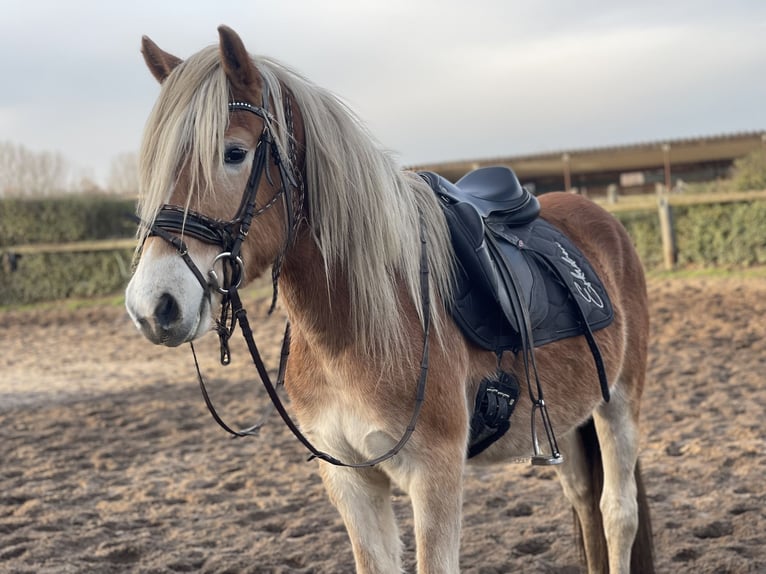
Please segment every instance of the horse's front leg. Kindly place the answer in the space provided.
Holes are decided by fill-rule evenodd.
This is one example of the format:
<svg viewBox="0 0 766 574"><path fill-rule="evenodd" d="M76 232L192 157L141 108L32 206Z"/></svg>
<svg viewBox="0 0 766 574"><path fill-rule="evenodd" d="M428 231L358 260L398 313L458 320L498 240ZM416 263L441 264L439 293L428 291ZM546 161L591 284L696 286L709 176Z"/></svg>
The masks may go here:
<svg viewBox="0 0 766 574"><path fill-rule="evenodd" d="M415 537L416 537L418 574L459 574L459 559L462 505L463 475L465 455L464 445L459 445L452 454L430 452L428 456L420 460L418 466L412 474L408 489L413 508Z"/></svg>
<svg viewBox="0 0 766 574"><path fill-rule="evenodd" d="M357 469L343 468L321 463L320 472L330 499L339 511L344 521L352 545L357 574L393 574L401 572L401 545L391 503L391 484L389 478L377 468Z"/></svg>

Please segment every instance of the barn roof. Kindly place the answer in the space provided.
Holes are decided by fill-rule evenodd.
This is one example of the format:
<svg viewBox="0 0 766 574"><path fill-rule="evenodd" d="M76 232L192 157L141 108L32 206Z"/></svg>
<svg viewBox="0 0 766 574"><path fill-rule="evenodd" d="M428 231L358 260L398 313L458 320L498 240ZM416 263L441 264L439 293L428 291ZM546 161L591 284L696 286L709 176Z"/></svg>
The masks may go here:
<svg viewBox="0 0 766 574"><path fill-rule="evenodd" d="M572 173L627 172L659 168L664 165L665 155L664 146L669 146L668 153L672 165L732 161L757 149L766 149L766 130L630 144L596 148L568 149L532 154L452 161L411 166L410 169L435 171L454 181L469 171L480 167L494 165L506 165L512 168L522 180L561 175L568 157L569 167Z"/></svg>

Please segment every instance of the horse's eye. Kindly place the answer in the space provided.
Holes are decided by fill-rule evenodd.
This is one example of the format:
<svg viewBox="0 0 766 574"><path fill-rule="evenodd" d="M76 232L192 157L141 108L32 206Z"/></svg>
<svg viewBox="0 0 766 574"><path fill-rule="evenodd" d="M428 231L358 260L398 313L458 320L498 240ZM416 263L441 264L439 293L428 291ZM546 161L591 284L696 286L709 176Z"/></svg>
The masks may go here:
<svg viewBox="0 0 766 574"><path fill-rule="evenodd" d="M233 147L226 150L224 156L224 160L226 164L238 164L242 163L245 159L247 155L247 150L243 148L237 147Z"/></svg>

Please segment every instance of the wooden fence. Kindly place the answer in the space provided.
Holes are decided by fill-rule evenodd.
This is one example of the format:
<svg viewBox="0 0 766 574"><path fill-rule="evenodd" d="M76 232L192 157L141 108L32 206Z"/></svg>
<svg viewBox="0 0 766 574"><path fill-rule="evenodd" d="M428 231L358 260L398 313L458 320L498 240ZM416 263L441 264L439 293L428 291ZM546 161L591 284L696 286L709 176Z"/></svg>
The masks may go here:
<svg viewBox="0 0 766 574"><path fill-rule="evenodd" d="M596 200L600 205L612 213L625 212L648 211L657 210L658 214L662 244L663 262L666 270L674 270L677 260L677 250L674 231L672 207L677 206L707 205L758 200L766 200L766 190L761 191L705 193L693 194L670 194L664 193L619 197L610 194L607 199Z"/></svg>
<svg viewBox="0 0 766 574"><path fill-rule="evenodd" d="M0 247L0 269L7 273L16 271L19 257L24 255L35 254L66 253L88 253L128 249L134 249L137 241L133 238L96 240L60 243L50 243L28 244L4 247ZM128 268L123 273L129 273Z"/></svg>
<svg viewBox="0 0 766 574"><path fill-rule="evenodd" d="M614 213L623 212L652 211L657 210L660 223L665 267L671 270L675 265L676 250L673 229L672 206L682 206L726 203L759 200L766 200L766 190L762 191L685 194L652 194L636 196L621 196L610 200L601 198L594 200L607 210ZM0 257L7 268L11 260L20 254L92 252L135 248L136 242L135 238L115 239L71 242L58 244L28 244L0 248Z"/></svg>
<svg viewBox="0 0 766 574"><path fill-rule="evenodd" d="M686 194L647 194L632 196L619 196L616 202L610 202L604 198L600 198L593 200L609 211L613 213L631 211L651 211L657 208L658 198L666 198L670 206L682 206L712 204L730 203L757 200L766 200L766 190L761 191L704 193Z"/></svg>
<svg viewBox="0 0 766 574"><path fill-rule="evenodd" d="M44 253L56 253L89 252L105 251L121 249L133 249L136 245L136 240L133 238L115 239L84 241L61 243L52 243L30 244L20 245L0 248L0 252L4 253L12 253L20 255Z"/></svg>

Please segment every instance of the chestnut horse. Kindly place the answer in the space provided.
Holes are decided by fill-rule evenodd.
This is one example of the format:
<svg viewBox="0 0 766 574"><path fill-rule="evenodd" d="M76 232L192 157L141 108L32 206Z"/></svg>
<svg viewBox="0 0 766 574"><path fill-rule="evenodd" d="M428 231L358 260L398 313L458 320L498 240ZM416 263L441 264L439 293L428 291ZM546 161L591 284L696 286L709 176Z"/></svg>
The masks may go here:
<svg viewBox="0 0 766 574"><path fill-rule="evenodd" d="M284 383L299 427L316 446L347 462L359 463L392 449L411 419L425 343L428 349L427 389L414 432L396 455L370 468L345 468L318 461L327 493L345 521L358 573L401 572L401 544L390 499L392 484L409 493L413 507L418 573L458 573L463 479L471 414L480 380L496 372L497 356L467 342L449 314L455 262L446 221L435 195L418 175L400 170L338 98L271 59L249 55L236 32L220 26L218 46L207 47L184 61L165 52L145 36L141 52L162 90L146 125L140 157L140 259L126 292L127 310L143 334L155 344L180 345L221 326L214 316L222 304L221 285L246 284L271 269L294 334ZM585 198L555 192L540 197L542 217L564 231L584 253L603 282L614 307L613 324L595 333L608 377L611 401L603 401L593 358L583 337L570 338L535 349L537 366L564 463L555 468L576 516L590 572L652 572L651 530L638 462L639 408L646 368L648 327L647 295L641 263L623 227L609 214ZM514 423L504 437L469 462L485 464L531 455L533 443L527 424ZM421 235L427 242L428 305L421 288ZM520 397L513 421L529 421L533 415L532 400ZM502 369L522 377L521 357L506 352ZM214 237L228 235L237 252L221 254Z"/></svg>

